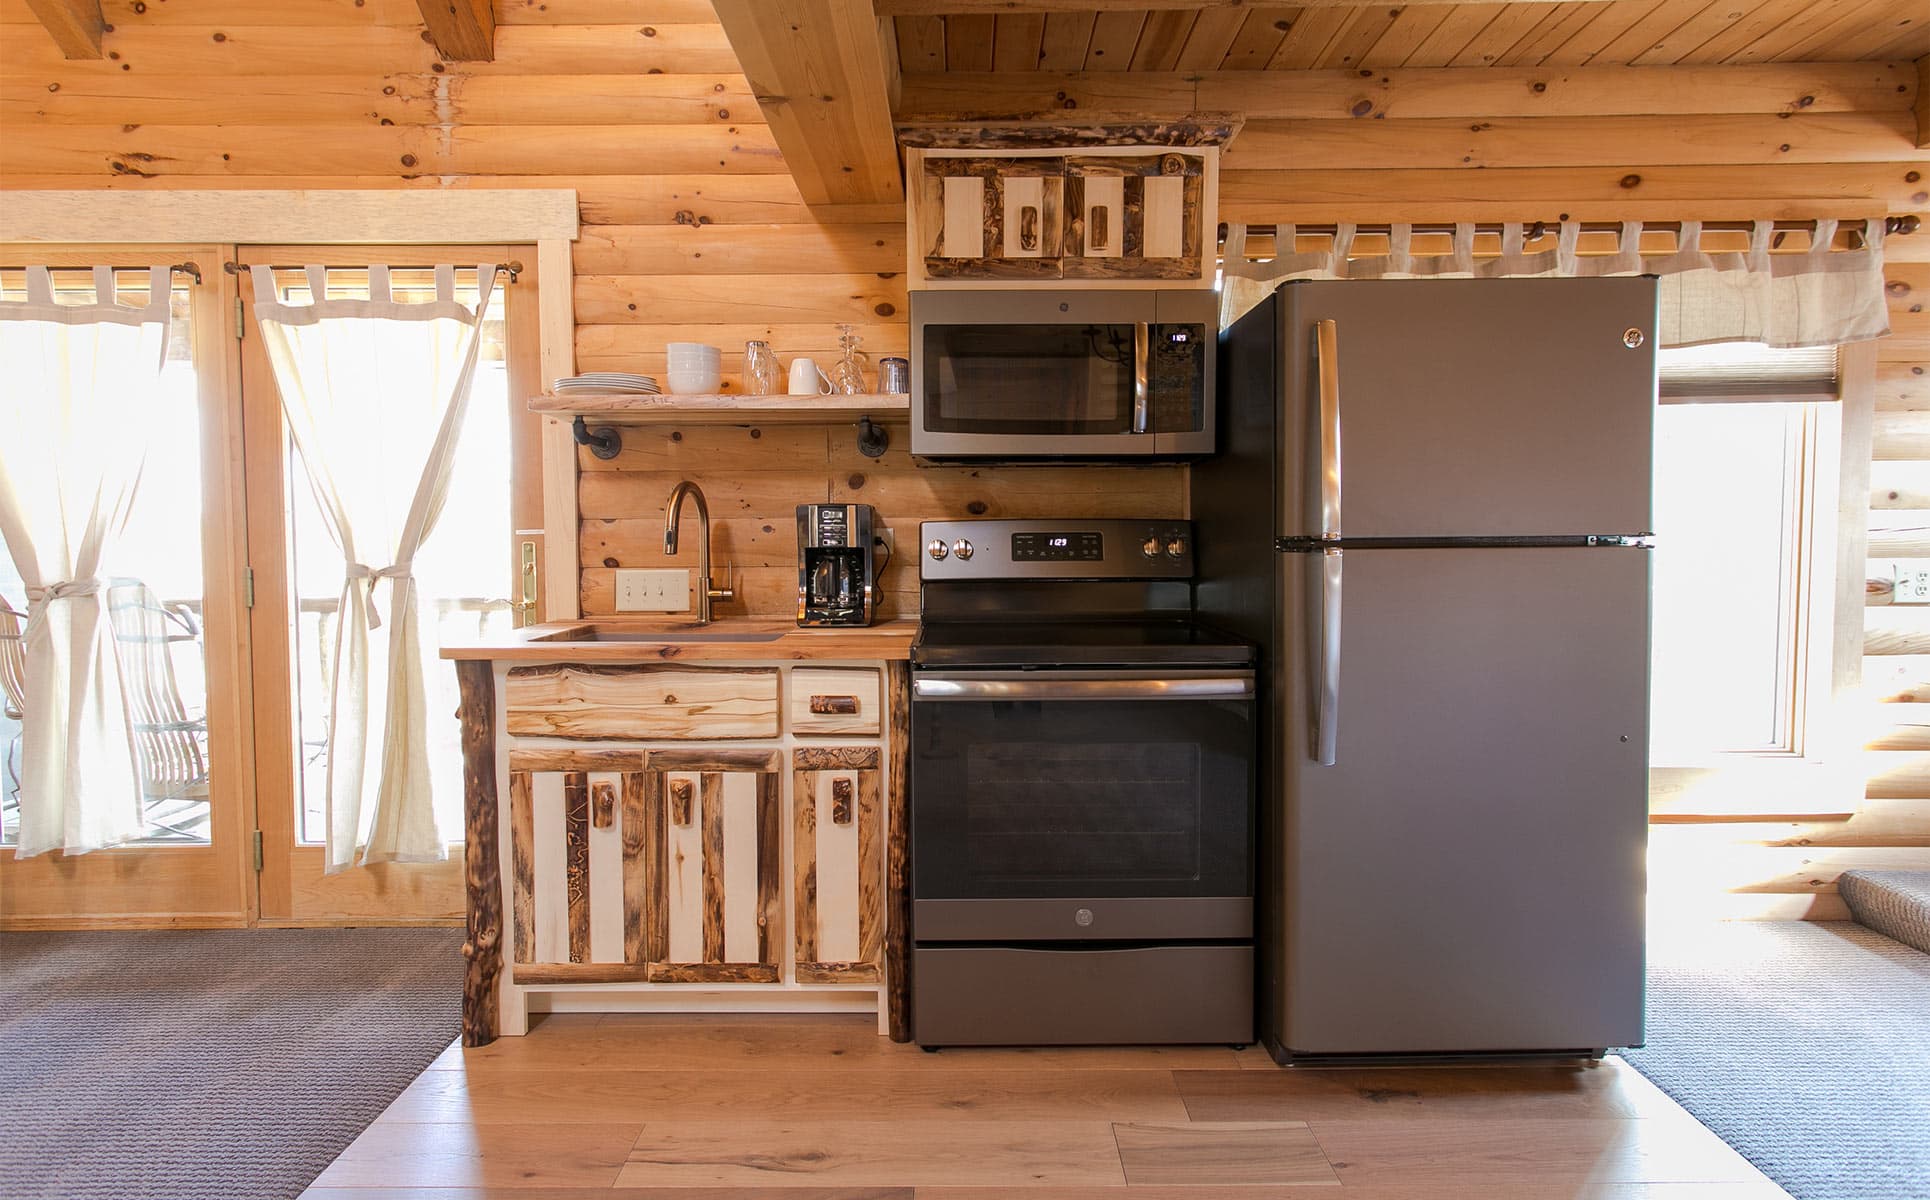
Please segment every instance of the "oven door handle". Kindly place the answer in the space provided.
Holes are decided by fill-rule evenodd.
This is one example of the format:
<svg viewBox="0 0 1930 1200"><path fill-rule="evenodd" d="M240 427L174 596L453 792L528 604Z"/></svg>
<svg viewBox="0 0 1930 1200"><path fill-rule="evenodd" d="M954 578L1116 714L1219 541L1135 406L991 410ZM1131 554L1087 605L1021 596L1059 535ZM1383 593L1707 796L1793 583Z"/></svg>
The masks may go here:
<svg viewBox="0 0 1930 1200"><path fill-rule="evenodd" d="M1073 700L1186 700L1249 699L1256 694L1252 675L1092 679L1039 677L1017 678L941 676L915 676L912 691L915 699L933 701Z"/></svg>

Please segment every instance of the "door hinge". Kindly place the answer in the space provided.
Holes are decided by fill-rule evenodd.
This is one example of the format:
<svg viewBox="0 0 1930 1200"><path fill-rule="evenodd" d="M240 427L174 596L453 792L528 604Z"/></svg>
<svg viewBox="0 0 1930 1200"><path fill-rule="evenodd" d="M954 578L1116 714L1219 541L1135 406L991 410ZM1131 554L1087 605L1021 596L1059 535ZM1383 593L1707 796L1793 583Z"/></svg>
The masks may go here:
<svg viewBox="0 0 1930 1200"><path fill-rule="evenodd" d="M252 566L244 567L244 595L245 607L251 610L255 605L255 581Z"/></svg>
<svg viewBox="0 0 1930 1200"><path fill-rule="evenodd" d="M260 829L254 829L252 833L252 849L254 870L258 873L262 872L264 868L264 851L263 834Z"/></svg>
<svg viewBox="0 0 1930 1200"><path fill-rule="evenodd" d="M234 300L235 330L235 336L238 340L244 338L245 325L244 320L244 308L242 299L238 294Z"/></svg>

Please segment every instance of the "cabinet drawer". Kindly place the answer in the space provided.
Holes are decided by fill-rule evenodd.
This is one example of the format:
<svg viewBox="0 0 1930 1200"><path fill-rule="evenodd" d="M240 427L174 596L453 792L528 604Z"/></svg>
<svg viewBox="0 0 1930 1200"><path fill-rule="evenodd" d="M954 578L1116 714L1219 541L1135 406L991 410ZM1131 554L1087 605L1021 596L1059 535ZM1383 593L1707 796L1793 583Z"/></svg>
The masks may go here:
<svg viewBox="0 0 1930 1200"><path fill-rule="evenodd" d="M881 727L881 678L877 670L795 668L790 675L789 693L791 729L802 736L877 734Z"/></svg>
<svg viewBox="0 0 1930 1200"><path fill-rule="evenodd" d="M594 739L666 740L772 738L779 733L778 669L774 668L713 669L648 665L595 666L559 664L511 668L505 686L506 730L510 735Z"/></svg>

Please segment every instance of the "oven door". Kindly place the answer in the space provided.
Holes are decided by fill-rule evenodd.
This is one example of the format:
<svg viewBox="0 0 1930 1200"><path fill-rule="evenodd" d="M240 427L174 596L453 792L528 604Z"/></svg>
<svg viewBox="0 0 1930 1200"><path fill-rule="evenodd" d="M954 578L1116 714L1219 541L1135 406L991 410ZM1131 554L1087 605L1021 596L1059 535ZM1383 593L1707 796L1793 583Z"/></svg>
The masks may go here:
<svg viewBox="0 0 1930 1200"><path fill-rule="evenodd" d="M1133 458L1211 453L1213 446L1214 293L1096 292L912 294L912 452L926 458Z"/></svg>
<svg viewBox="0 0 1930 1200"><path fill-rule="evenodd" d="M1254 722L1253 675L1247 671L1101 670L995 671L916 671L913 683L911 829L915 939L921 943L967 941L1182 940L1248 937L1251 931Z"/></svg>

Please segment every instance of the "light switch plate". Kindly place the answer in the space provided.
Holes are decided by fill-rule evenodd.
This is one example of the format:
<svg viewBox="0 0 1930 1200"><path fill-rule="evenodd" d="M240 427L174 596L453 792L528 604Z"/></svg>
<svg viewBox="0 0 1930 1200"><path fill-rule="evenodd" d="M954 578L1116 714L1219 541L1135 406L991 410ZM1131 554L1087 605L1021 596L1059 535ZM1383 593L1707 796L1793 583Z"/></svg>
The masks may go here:
<svg viewBox="0 0 1930 1200"><path fill-rule="evenodd" d="M616 573L616 612L667 612L686 611L690 609L691 573L688 569L618 569Z"/></svg>

